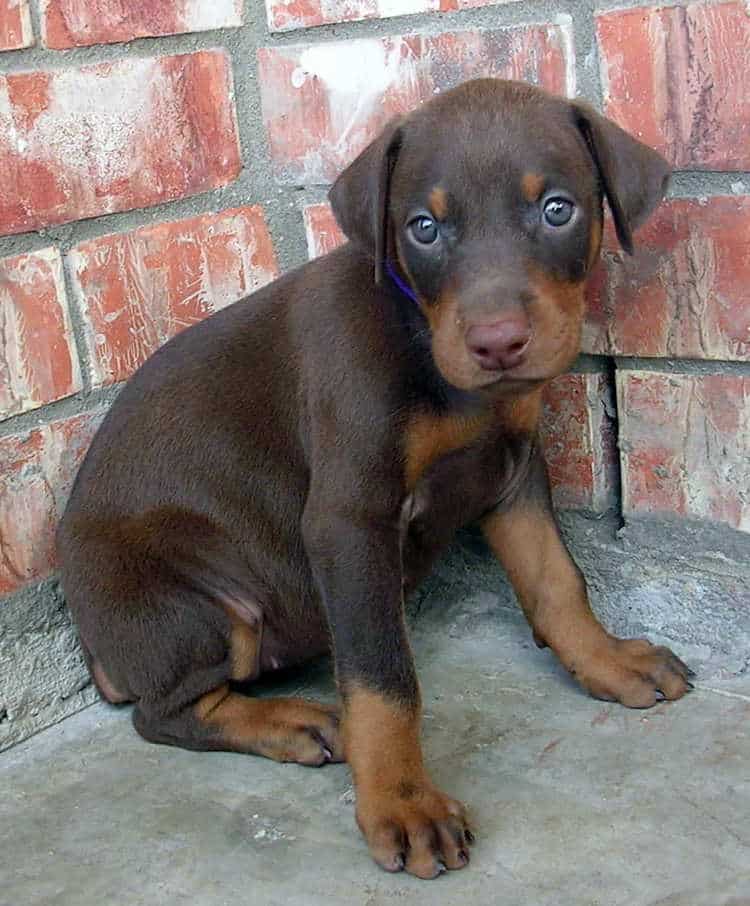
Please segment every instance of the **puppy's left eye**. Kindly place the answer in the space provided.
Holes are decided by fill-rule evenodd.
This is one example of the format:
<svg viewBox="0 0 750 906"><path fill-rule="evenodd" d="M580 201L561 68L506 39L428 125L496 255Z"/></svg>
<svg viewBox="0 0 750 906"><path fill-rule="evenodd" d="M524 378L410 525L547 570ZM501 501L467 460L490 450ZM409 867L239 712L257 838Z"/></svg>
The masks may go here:
<svg viewBox="0 0 750 906"><path fill-rule="evenodd" d="M412 236L419 244L426 245L431 245L437 240L439 233L437 225L433 219L426 215L419 215L412 220L409 224L409 228Z"/></svg>
<svg viewBox="0 0 750 906"><path fill-rule="evenodd" d="M550 226L557 227L564 226L571 220L574 210L574 206L572 202L564 198L558 197L554 197L547 200L544 205L543 210L544 217L546 221Z"/></svg>

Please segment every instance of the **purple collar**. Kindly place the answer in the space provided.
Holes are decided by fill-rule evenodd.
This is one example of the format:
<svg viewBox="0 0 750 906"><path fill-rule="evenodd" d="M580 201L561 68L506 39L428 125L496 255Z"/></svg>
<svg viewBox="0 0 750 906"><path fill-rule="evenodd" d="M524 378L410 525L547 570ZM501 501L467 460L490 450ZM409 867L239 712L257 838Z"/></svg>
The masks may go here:
<svg viewBox="0 0 750 906"><path fill-rule="evenodd" d="M397 288L408 298L412 301L418 304L418 298L410 286L398 275L390 261L386 260L385 263L385 269L388 275Z"/></svg>

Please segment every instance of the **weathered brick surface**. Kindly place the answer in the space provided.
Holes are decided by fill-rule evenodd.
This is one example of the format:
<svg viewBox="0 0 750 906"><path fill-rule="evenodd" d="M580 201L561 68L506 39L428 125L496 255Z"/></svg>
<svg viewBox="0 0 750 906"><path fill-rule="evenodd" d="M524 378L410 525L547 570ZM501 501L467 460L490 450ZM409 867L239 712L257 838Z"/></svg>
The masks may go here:
<svg viewBox="0 0 750 906"><path fill-rule="evenodd" d="M305 206L303 211L308 251L308 255L310 259L318 257L331 251L347 240L337 223L330 206L327 202Z"/></svg>
<svg viewBox="0 0 750 906"><path fill-rule="evenodd" d="M244 0L121 0L41 0L42 38L47 47L61 49L77 46L131 41L141 37L150 37L241 26Z"/></svg>
<svg viewBox="0 0 750 906"><path fill-rule="evenodd" d="M616 502L617 458L614 424L614 409L613 390L606 374L568 374L557 378L546 388L541 433L555 505L566 508L583 508L603 513Z"/></svg>
<svg viewBox="0 0 750 906"><path fill-rule="evenodd" d="M231 88L230 58L223 51L203 51L192 54L148 59L131 58L78 69L16 73L0 77L0 233L18 233L54 224L150 205L200 192L228 183L238 176L241 166Z"/></svg>
<svg viewBox="0 0 750 906"><path fill-rule="evenodd" d="M334 23L433 12L449 12L509 2L513 0L266 0L267 19L270 31L282 31Z"/></svg>
<svg viewBox="0 0 750 906"><path fill-rule="evenodd" d="M29 10L28 0L0 0L0 51L14 50L29 47L34 43L34 39Z"/></svg>
<svg viewBox="0 0 750 906"><path fill-rule="evenodd" d="M55 248L49 248L38 252L0 260L0 418L33 409L76 392L81 388L81 376L68 311L60 254Z"/></svg>
<svg viewBox="0 0 750 906"><path fill-rule="evenodd" d="M619 251L612 227L607 230L602 264L593 284L584 341L585 350L592 353L733 360L750 360L750 306L747 301L750 282L750 257L748 241L750 234L750 197L720 196L707 199L675 199L663 204L636 236L636 254L632 258Z"/></svg>
<svg viewBox="0 0 750 906"><path fill-rule="evenodd" d="M450 32L432 36L414 35L263 48L258 53L264 124L267 128L274 175L282 183L317 184L330 182L376 134L393 115L415 108L421 101L468 78L480 76L510 77L535 82L561 94L572 88L565 30L557 24L488 31Z"/></svg>
<svg viewBox="0 0 750 906"><path fill-rule="evenodd" d="M55 568L54 532L63 510L79 465L104 414L103 410L54 422L26 433L0 438L0 594L7 594L29 583L45 577Z"/></svg>
<svg viewBox="0 0 750 906"><path fill-rule="evenodd" d="M622 472L623 509L626 515L664 514L706 519L750 533L750 378L728 374L698 375L619 371L617 377L619 428Z"/></svg>
<svg viewBox="0 0 750 906"><path fill-rule="evenodd" d="M679 168L707 168L723 170L750 169L750 94L747 77L750 48L750 13L745 3L739 1L727 3L691 3L686 5L649 7L601 13L596 22L601 59L606 113L634 134L660 150Z"/></svg>
<svg viewBox="0 0 750 906"><path fill-rule="evenodd" d="M124 380L170 337L215 311L246 296L278 275L272 243L260 207L245 207L185 220L145 227L131 233L106 236L77 246L70 256L74 284L83 315L94 386Z"/></svg>

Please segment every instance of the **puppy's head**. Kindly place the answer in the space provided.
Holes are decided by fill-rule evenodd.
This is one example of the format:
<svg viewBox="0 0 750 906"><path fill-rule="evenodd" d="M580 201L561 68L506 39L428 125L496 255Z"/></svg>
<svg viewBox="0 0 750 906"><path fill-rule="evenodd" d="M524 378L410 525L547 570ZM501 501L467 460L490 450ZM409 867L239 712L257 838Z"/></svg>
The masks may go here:
<svg viewBox="0 0 750 906"><path fill-rule="evenodd" d="M373 257L376 281L388 280L392 271L409 285L428 324L435 364L447 382L466 390L546 380L566 370L578 352L584 311L584 283L599 253L602 231L602 201L606 196L622 248L632 254L632 231L642 223L662 198L670 171L663 158L584 104L559 98L524 83L484 79L469 82L435 98L403 119L393 122L338 178L329 195L336 217L347 236Z"/></svg>

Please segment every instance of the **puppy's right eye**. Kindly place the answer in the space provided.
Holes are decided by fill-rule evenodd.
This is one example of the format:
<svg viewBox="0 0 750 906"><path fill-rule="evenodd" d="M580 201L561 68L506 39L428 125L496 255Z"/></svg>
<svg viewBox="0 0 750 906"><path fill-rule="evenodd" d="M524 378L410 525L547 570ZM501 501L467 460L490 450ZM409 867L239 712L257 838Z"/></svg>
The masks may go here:
<svg viewBox="0 0 750 906"><path fill-rule="evenodd" d="M431 245L436 241L439 235L438 227L435 221L430 217L426 215L419 215L412 220L408 226L412 236L417 243L424 245Z"/></svg>

